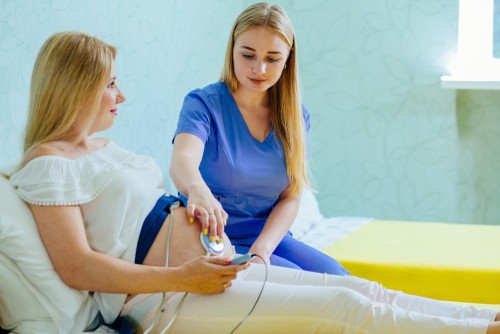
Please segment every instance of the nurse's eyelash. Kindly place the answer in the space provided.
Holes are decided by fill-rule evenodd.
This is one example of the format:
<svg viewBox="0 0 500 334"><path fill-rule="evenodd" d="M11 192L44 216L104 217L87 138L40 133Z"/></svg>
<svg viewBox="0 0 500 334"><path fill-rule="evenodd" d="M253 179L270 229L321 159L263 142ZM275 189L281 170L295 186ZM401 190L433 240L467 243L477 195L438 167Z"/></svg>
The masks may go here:
<svg viewBox="0 0 500 334"><path fill-rule="evenodd" d="M253 59L254 57L254 55L250 54L243 53L242 56L247 59Z"/></svg>

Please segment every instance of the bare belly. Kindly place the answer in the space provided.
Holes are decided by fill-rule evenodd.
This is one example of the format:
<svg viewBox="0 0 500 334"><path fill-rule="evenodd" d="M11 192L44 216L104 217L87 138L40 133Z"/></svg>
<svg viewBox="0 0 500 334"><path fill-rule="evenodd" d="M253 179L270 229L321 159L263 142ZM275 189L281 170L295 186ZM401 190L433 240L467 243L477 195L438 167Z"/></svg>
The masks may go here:
<svg viewBox="0 0 500 334"><path fill-rule="evenodd" d="M188 261L205 254L205 250L201 244L200 239L201 225L197 222L189 223L185 208L179 208L174 211L174 215L172 233L170 240L168 253L169 257L168 265L172 267L178 266ZM165 266L166 254L166 249L168 234L168 230L170 223L170 214L166 219L150 249L145 258L144 264L148 265ZM233 256L233 250L228 237L224 234L223 239L225 250L223 256Z"/></svg>
<svg viewBox="0 0 500 334"><path fill-rule="evenodd" d="M193 223L189 223L185 208L181 207L174 210L172 233L170 239L168 255L169 256L168 267L174 267L179 266L193 259L206 254L205 250L201 244L200 239L201 226L198 222ZM165 266L166 262L166 249L168 234L168 230L170 223L170 215L168 215L156 238L147 254L143 263L144 265L159 266ZM232 257L234 253L232 246L228 237L224 234L223 239L225 247L223 256ZM129 295L126 299L126 303L136 295Z"/></svg>

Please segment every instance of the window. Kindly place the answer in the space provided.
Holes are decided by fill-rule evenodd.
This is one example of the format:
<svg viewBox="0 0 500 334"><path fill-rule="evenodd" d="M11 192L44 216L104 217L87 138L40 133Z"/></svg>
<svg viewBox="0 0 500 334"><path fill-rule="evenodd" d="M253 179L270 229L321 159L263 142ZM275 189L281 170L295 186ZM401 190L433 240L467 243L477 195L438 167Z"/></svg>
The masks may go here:
<svg viewBox="0 0 500 334"><path fill-rule="evenodd" d="M455 59L450 63L449 67L450 75L442 76L442 87L449 88L482 89L500 89L500 0L460 0L459 11L459 19L458 42L457 53Z"/></svg>

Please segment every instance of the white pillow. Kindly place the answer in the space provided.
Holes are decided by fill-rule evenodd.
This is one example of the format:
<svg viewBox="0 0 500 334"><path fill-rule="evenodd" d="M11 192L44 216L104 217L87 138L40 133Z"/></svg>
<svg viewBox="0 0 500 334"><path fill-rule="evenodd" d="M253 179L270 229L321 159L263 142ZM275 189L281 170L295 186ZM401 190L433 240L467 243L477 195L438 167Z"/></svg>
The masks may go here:
<svg viewBox="0 0 500 334"><path fill-rule="evenodd" d="M0 286L0 322L5 329L15 329L19 333L56 333L57 330L50 316L43 306L38 300L36 296L36 288L33 292L34 287L25 277L20 271L15 263L0 252L0 270L2 283Z"/></svg>
<svg viewBox="0 0 500 334"><path fill-rule="evenodd" d="M5 177L0 174L0 252L4 255L0 271L2 275L2 288L0 292L0 319L2 326L15 326L24 324L16 329L16 333L28 333L33 331L23 329L25 325L39 321L40 325L52 321L57 331L52 328L51 333L57 332L68 333L82 330L88 322L96 316L97 310L95 303L88 293L69 288L64 284L55 271L41 241L32 215L27 205L23 202ZM19 293L22 298L13 298L7 293L9 289L15 296Z"/></svg>

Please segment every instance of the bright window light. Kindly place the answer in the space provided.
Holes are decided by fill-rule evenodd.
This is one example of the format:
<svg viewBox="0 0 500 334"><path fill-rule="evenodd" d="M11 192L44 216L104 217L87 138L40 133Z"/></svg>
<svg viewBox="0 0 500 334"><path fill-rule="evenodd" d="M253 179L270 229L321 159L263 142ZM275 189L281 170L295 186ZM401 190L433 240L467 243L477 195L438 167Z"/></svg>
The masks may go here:
<svg viewBox="0 0 500 334"><path fill-rule="evenodd" d="M460 0L459 7L459 18L458 41L457 54L450 62L448 68L450 74L442 78L443 86L451 88L462 88L460 87L455 87L449 82L496 82L500 83L500 59L494 58L493 53L494 19L494 2L499 0ZM479 87L469 87L472 88L486 88L483 86Z"/></svg>

